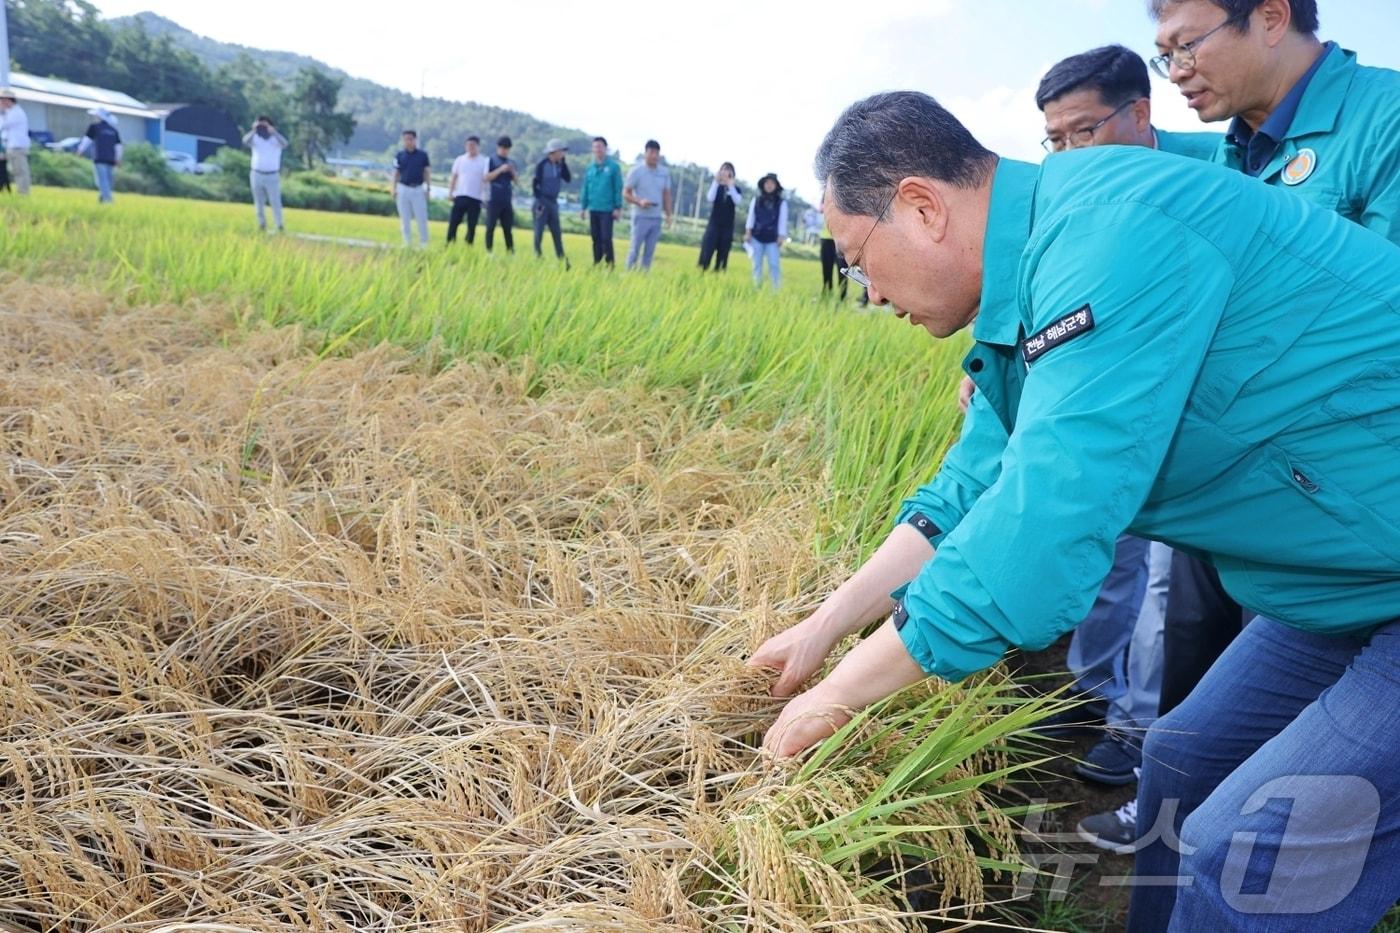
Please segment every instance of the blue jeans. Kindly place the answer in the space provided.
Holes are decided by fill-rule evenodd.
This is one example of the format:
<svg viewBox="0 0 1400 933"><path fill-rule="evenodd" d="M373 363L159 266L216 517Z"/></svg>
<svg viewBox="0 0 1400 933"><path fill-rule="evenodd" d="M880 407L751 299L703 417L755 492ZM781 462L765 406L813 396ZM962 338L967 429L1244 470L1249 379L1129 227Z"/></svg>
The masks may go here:
<svg viewBox="0 0 1400 933"><path fill-rule="evenodd" d="M1076 691L1117 704L1128 691L1125 662L1144 596L1148 575L1149 543L1144 539L1122 534L1116 543L1114 562L1089 613L1072 635L1066 662L1075 679Z"/></svg>
<svg viewBox="0 0 1400 933"><path fill-rule="evenodd" d="M774 290L778 289L781 283L780 262L780 248L778 242L768 243L762 243L755 239L751 242L752 252L753 277L756 286L762 286L762 265L766 256L770 275Z"/></svg>
<svg viewBox="0 0 1400 933"><path fill-rule="evenodd" d="M95 182L99 192L99 203L111 203L113 199L114 166L109 163L102 163L94 162L94 169Z"/></svg>
<svg viewBox="0 0 1400 933"><path fill-rule="evenodd" d="M1364 637L1312 635L1261 617L1248 624L1183 703L1158 720L1148 732L1138 793L1138 828L1146 834L1137 855L1128 929L1133 932L1214 930L1279 931L1289 930L1368 931L1400 897L1400 633L1399 619Z"/></svg>

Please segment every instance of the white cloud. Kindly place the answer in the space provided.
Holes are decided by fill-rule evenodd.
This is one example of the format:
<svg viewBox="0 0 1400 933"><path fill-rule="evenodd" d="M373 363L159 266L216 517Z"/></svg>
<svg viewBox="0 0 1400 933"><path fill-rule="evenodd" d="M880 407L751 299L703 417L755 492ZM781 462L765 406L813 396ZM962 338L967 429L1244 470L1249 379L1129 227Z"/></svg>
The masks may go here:
<svg viewBox="0 0 1400 933"><path fill-rule="evenodd" d="M1038 163L1045 154L1039 142L1045 136L1043 116L1033 102L1038 80L1021 87L997 86L974 97L955 97L947 99L945 104L984 145L1002 155Z"/></svg>

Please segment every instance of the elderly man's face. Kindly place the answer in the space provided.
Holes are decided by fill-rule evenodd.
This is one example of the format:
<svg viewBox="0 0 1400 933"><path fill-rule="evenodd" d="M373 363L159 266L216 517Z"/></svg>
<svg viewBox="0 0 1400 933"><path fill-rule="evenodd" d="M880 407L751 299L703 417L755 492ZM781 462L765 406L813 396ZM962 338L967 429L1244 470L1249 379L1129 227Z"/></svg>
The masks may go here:
<svg viewBox="0 0 1400 933"><path fill-rule="evenodd" d="M14 100L7 98L0 98L0 112L7 112L15 104Z"/></svg>
<svg viewBox="0 0 1400 933"><path fill-rule="evenodd" d="M980 295L980 258L961 255L947 237L946 204L926 195L930 187L921 181L913 186L900 184L912 190L895 195L882 223L873 217L849 214L840 209L828 190L823 200L824 217L838 249L848 264L858 265L870 280L870 299L877 304L891 304L895 314L943 339L967 325L975 316Z"/></svg>

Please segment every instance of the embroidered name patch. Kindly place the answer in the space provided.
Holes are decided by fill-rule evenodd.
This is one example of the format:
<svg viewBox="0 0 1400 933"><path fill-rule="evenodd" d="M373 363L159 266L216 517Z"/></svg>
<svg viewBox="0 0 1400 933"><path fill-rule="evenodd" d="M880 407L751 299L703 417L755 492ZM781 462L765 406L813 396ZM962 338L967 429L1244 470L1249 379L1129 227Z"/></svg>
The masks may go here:
<svg viewBox="0 0 1400 933"><path fill-rule="evenodd" d="M1067 342L1088 332L1094 328L1094 321L1091 306L1087 303L1075 311L1026 338L1022 347L1022 354L1027 367L1046 353Z"/></svg>

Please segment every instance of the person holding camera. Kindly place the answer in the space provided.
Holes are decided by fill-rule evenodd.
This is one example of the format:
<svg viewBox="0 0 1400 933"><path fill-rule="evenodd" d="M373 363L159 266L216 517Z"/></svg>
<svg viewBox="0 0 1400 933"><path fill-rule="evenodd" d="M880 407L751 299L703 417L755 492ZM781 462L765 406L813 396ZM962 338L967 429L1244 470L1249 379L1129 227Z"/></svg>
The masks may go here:
<svg viewBox="0 0 1400 933"><path fill-rule="evenodd" d="M287 139L278 132L269 116L260 114L253 127L243 136L243 144L249 147L252 153L250 184L259 229L266 233L267 227L265 207L270 204L277 233L284 232L283 209L280 188L280 175L282 152L288 145Z"/></svg>
<svg viewBox="0 0 1400 933"><path fill-rule="evenodd" d="M708 271L713 257L716 272L727 270L727 263L733 240L737 207L741 202L742 194L735 178L735 170L732 163L726 161L721 166L710 187L707 198L711 205L711 210L702 239L699 264L702 271Z"/></svg>

